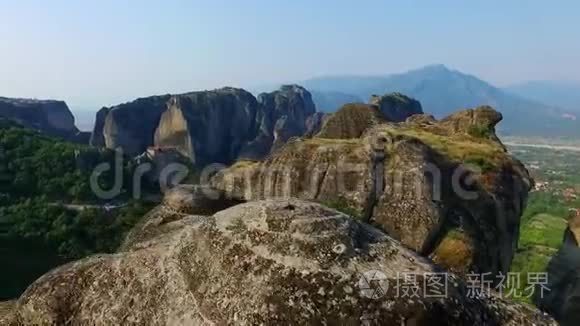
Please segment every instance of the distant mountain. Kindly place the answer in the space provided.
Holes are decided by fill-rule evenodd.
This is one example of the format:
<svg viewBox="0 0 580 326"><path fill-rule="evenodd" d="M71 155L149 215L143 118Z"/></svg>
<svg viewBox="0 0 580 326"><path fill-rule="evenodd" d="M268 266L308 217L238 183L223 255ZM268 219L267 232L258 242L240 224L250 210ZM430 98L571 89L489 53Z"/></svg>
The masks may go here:
<svg viewBox="0 0 580 326"><path fill-rule="evenodd" d="M366 98L364 101L362 98L355 95L340 92L332 91L311 91L312 98L319 112L333 112L347 103L351 103L366 102Z"/></svg>
<svg viewBox="0 0 580 326"><path fill-rule="evenodd" d="M573 111L580 112L580 81L531 81L522 83L506 87L505 90L514 94L537 101L554 105Z"/></svg>
<svg viewBox="0 0 580 326"><path fill-rule="evenodd" d="M439 118L446 116L460 109L482 105L490 105L504 114L504 122L499 125L500 132L507 134L547 136L580 136L580 119L575 120L576 116L558 108L512 94L494 86L474 76L450 69L443 65L431 65L404 73L384 76L333 76L313 78L299 83L313 92L331 93L336 92L367 100L374 94L383 94L393 92L399 92L417 99L422 103L424 111L434 115ZM336 102L337 109L343 103Z"/></svg>

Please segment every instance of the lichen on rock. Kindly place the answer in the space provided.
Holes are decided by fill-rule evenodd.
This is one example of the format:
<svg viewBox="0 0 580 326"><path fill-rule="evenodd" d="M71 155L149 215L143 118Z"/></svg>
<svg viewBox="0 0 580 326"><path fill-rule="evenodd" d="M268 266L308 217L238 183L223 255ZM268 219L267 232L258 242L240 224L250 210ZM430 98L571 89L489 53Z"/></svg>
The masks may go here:
<svg viewBox="0 0 580 326"><path fill-rule="evenodd" d="M163 218L154 212L148 216L145 223L132 231L141 239L117 254L95 256L57 268L31 285L18 301L7 325L116 325L120 324L151 325L267 325L344 324L399 325L403 323L418 325L554 325L553 321L527 306L511 304L498 298L469 298L463 281L450 274L447 296L434 298L425 296L411 299L397 294L396 285L401 273L411 272L426 275L440 272L439 268L379 230L319 204L292 199L259 201L235 206L210 216L182 215L165 224L172 225L156 235L149 232L149 222ZM373 293L365 276L380 271L383 292ZM421 286L423 281L419 278L410 285ZM168 203L157 208L161 211Z"/></svg>

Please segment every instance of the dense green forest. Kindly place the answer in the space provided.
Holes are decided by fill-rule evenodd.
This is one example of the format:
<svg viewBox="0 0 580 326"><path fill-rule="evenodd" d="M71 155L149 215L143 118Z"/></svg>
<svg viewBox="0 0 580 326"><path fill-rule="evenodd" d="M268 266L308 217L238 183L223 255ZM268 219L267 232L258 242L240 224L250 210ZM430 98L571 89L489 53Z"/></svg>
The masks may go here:
<svg viewBox="0 0 580 326"><path fill-rule="evenodd" d="M107 202L97 197L90 188L90 175L97 165L104 162L114 163L115 151L97 149L87 146L74 144L46 136L4 120L0 120L0 254L4 267L0 273L0 299L12 298L18 295L33 281L48 270L69 260L81 258L94 253L107 253L114 252L128 231L152 208L152 204L130 199L131 178L134 167L132 161L126 158L122 160L123 186L120 196L114 199L118 207L112 208L103 205ZM113 170L103 173L99 179L100 186L104 189L110 189L114 182ZM71 203L78 204L74 210L68 207Z"/></svg>
<svg viewBox="0 0 580 326"><path fill-rule="evenodd" d="M91 173L98 164L106 162L113 166L115 158L115 152L111 150L103 150L66 142L40 134L35 131L22 128L15 124L4 120L0 120L0 203L5 205L16 202L23 198L29 198L37 196L45 196L50 200L57 200L63 202L86 202L99 200L91 190L89 181ZM110 189L114 181L113 169L103 173L99 179L99 183L103 189ZM127 182L125 189L131 189L129 184L131 168L130 160L123 160L123 177Z"/></svg>

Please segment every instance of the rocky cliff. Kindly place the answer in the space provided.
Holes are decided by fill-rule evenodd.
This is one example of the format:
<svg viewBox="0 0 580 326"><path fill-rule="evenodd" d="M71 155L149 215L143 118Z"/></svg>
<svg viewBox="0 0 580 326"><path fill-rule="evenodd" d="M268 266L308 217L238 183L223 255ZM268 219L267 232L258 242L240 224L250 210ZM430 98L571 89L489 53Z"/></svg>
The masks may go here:
<svg viewBox="0 0 580 326"><path fill-rule="evenodd" d="M422 107L420 102L403 94L397 93L392 93L380 96L374 95L370 99L369 103L378 107L388 121L395 122L402 122L411 116L417 114L422 114L423 112Z"/></svg>
<svg viewBox="0 0 580 326"><path fill-rule="evenodd" d="M322 138L343 139L360 138L364 132L373 126L386 122L386 121L383 115L376 106L364 104L354 103L345 105L340 109L331 115L323 124L320 131L316 136Z"/></svg>
<svg viewBox="0 0 580 326"><path fill-rule="evenodd" d="M61 101L49 100L19 99L0 97L0 117L15 121L25 127L37 130L52 136L56 136L68 139L74 138L78 131L74 123L74 117L65 102Z"/></svg>
<svg viewBox="0 0 580 326"><path fill-rule="evenodd" d="M195 92L172 97L166 110L162 115L155 133L155 146L176 148L195 163L199 165L214 163L229 163L236 159L243 145L253 139L257 132L256 119L258 104L255 98L249 93L241 89L229 88L223 88L212 91Z"/></svg>
<svg viewBox="0 0 580 326"><path fill-rule="evenodd" d="M135 101L119 105L109 108L103 108L97 113L94 130L91 139L92 145L97 146L104 146L111 149L122 148L127 155L135 155L143 153L149 146L153 145L154 134L161 118L161 114L165 111L170 95L164 95L137 99Z"/></svg>
<svg viewBox="0 0 580 326"><path fill-rule="evenodd" d="M103 106L96 114L93 130L90 137L89 144L96 147L106 147L105 139L104 134L105 121L110 110L109 108Z"/></svg>
<svg viewBox="0 0 580 326"><path fill-rule="evenodd" d="M511 304L493 296L487 299L468 297L465 283L452 275L440 285L434 285L433 290L442 290L447 283L446 296L408 298L397 291L402 273L413 272L424 276L441 271L428 260L418 255L384 233L337 211L318 204L295 200L270 200L241 204L219 212L201 209L212 206L213 200L198 201L189 188L174 194L134 229L119 254L95 256L66 265L50 272L29 287L15 305L6 305L10 312L5 314L6 325L146 325L360 325L554 325L553 321L527 306ZM424 280L405 280L409 287L424 288ZM220 194L209 191L208 196Z"/></svg>
<svg viewBox="0 0 580 326"><path fill-rule="evenodd" d="M239 158L260 159L269 154L273 148L279 147L292 137L300 136L312 130L318 131L323 117L315 114L315 108L309 92L297 85L287 85L274 92L261 94L257 99L251 94L241 89L226 88L175 95L156 96L142 99L110 108L103 108L97 114L95 126L91 139L91 145L112 148L121 147L127 154L134 155L142 153L150 146L175 148L198 165L204 165L210 163L230 163Z"/></svg>
<svg viewBox="0 0 580 326"><path fill-rule="evenodd" d="M523 165L508 154L501 143L492 135L497 119L475 118L472 123L485 133L472 134L451 127L466 116L481 117L495 116L490 108L484 107L469 111L460 112L439 122L431 118L413 119L401 124L386 123L376 125L357 138L339 139L319 138L292 140L279 151L263 162L241 162L223 171L212 180L214 186L225 191L233 197L248 200L296 197L325 203L349 212L364 221L376 225L418 252L459 273L471 271L493 273L508 272L518 240L520 219L532 181ZM461 241L455 241L459 233Z"/></svg>
<svg viewBox="0 0 580 326"><path fill-rule="evenodd" d="M300 86L296 85L284 85L279 90L269 93L263 93L258 96L257 100L260 107L256 120L258 128L258 132L254 139L245 146L240 153L239 158L244 159L260 159L264 157L272 151L278 149L290 138L304 135L308 132L318 128L322 119L322 115L315 115L316 111L311 95L307 90Z"/></svg>
<svg viewBox="0 0 580 326"><path fill-rule="evenodd" d="M577 325L580 318L580 216L576 216L570 220L564 235L563 245L558 252L551 260L547 268L548 276L548 282L547 287L551 290L544 292L545 296L536 295L535 302L541 309L548 312L558 320L562 326L570 326ZM536 294L541 293L538 290Z"/></svg>

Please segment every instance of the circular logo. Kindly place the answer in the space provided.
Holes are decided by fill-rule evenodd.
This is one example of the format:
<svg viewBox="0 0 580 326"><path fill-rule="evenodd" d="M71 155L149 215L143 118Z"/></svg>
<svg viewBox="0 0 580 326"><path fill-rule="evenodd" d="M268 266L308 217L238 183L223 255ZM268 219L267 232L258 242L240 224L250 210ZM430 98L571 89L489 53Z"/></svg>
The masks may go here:
<svg viewBox="0 0 580 326"><path fill-rule="evenodd" d="M372 299L378 299L386 295L387 291L389 287L387 276L380 271L372 270L366 272L362 274L358 282L358 286L360 290L362 296Z"/></svg>

